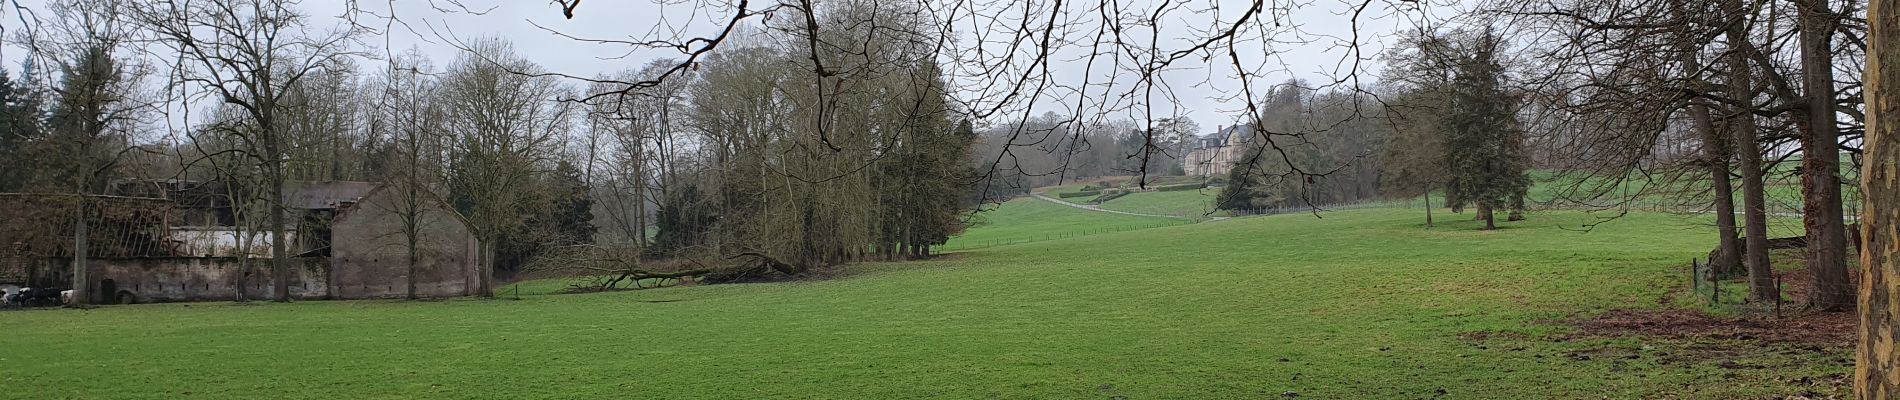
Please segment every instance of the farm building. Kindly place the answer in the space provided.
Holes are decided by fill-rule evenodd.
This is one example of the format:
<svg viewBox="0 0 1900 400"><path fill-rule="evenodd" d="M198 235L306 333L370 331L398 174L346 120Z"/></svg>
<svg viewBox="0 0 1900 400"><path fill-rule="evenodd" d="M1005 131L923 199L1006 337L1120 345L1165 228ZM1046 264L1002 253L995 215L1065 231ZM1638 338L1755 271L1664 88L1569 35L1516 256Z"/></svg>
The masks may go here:
<svg viewBox="0 0 1900 400"><path fill-rule="evenodd" d="M274 290L270 274L271 234L266 228L267 214L232 205L255 192L216 181L116 181L105 196L34 194L0 194L0 244L10 244L0 250L0 285L71 288L76 217L83 215L87 222L87 282L92 301L104 303L225 300L268 297ZM372 182L287 182L284 194L287 253L291 255L290 294L301 299L344 299L398 297L407 294L410 271L405 218L403 193ZM415 218L417 294L432 297L468 295L477 285L477 243L464 220L446 204L433 198L417 198Z"/></svg>

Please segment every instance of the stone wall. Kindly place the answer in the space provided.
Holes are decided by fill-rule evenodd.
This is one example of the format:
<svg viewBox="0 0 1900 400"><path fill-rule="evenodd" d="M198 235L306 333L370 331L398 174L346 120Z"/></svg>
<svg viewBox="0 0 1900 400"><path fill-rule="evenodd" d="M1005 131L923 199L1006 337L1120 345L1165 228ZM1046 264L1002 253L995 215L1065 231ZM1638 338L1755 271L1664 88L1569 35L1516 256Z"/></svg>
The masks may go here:
<svg viewBox="0 0 1900 400"><path fill-rule="evenodd" d="M398 187L373 192L337 216L332 224L331 255L336 268L331 277L341 298L401 297L406 295L409 270L407 236L404 232L404 209ZM478 285L477 263L479 247L467 224L444 205L431 199L422 200L417 222L417 294L425 297L468 296Z"/></svg>
<svg viewBox="0 0 1900 400"><path fill-rule="evenodd" d="M407 242L398 194L391 189L377 189L339 211L331 222L329 257L293 257L290 293L297 299L347 299L405 297L410 273ZM94 303L136 302L225 301L236 299L241 284L249 299L269 299L273 292L268 257L251 257L248 275L239 266L246 261L231 254L200 254L196 256L108 256L88 260L88 277ZM466 296L478 286L479 245L466 223L444 203L427 198L418 221L416 276L418 295L426 297ZM0 253L0 277L34 285L64 289L71 280L70 256Z"/></svg>
<svg viewBox="0 0 1900 400"><path fill-rule="evenodd" d="M242 259L222 257L180 258L93 259L88 262L88 278L92 281L93 301L97 303L201 301L224 301L236 299L238 285L243 283L248 299L270 299L273 293L269 259L251 259L249 273L240 280ZM326 277L329 268L324 258L292 258L290 292L293 298L302 299L333 298ZM61 259L42 259L48 263L63 265L69 261Z"/></svg>

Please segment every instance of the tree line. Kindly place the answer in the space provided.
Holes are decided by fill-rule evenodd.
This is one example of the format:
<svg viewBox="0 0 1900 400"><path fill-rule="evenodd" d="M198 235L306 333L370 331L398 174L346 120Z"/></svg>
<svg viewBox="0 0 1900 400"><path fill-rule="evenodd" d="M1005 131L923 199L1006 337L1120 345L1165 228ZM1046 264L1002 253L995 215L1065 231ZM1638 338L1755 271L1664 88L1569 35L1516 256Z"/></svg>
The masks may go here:
<svg viewBox="0 0 1900 400"><path fill-rule="evenodd" d="M814 53L798 51L806 32L769 23L747 28L744 41L674 72L678 61L664 59L589 79L564 79L520 55L506 38L486 37L455 42L461 51L444 66L416 51L378 50L364 40L382 32L355 21L311 18L294 1L142 2L116 0L57 0L44 7L35 29L6 39L31 53L18 76L0 75L0 192L105 194L109 182L124 179L175 179L225 184L240 245L268 242L272 259L264 273L275 278L275 294L240 294L287 300L288 256L285 183L328 179L386 183L408 243L412 269L431 203L447 203L462 215L481 244L479 295L493 296L497 275L544 269L586 273L667 274L642 262L668 258L675 269L704 274L764 266L786 275L854 260L924 258L962 229L975 202L977 131L973 119L952 105L930 40L878 26L920 16L904 5L853 4L810 10L825 29L810 34L844 45ZM633 85L617 81L673 73L665 85ZM82 219L71 228L83 239L87 226ZM76 260L75 280L86 279Z"/></svg>

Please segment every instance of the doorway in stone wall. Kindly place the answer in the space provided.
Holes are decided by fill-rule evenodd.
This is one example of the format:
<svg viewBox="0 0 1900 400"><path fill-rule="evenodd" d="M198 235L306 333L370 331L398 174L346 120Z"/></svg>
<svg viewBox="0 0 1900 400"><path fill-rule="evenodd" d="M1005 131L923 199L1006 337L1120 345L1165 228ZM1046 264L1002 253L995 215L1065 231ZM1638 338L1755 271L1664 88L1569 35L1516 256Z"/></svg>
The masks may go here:
<svg viewBox="0 0 1900 400"><path fill-rule="evenodd" d="M116 283L113 279L102 279L99 284L98 290L91 292L90 296L93 304L107 304L116 303L118 290Z"/></svg>

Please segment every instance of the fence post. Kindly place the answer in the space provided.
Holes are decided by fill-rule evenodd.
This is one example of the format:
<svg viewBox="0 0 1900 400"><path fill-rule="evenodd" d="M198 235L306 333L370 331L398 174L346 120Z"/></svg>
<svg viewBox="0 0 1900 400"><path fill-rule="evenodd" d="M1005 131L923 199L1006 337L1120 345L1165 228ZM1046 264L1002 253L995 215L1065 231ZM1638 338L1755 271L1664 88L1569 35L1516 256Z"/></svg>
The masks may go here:
<svg viewBox="0 0 1900 400"><path fill-rule="evenodd" d="M1691 259L1692 267L1691 273L1692 293L1699 293L1700 272L1701 268L1699 264L1699 259L1693 258Z"/></svg>
<svg viewBox="0 0 1900 400"><path fill-rule="evenodd" d="M1720 304L1719 296L1720 292L1719 286L1720 282L1717 278L1711 277L1712 290L1711 293L1711 305L1716 305Z"/></svg>

